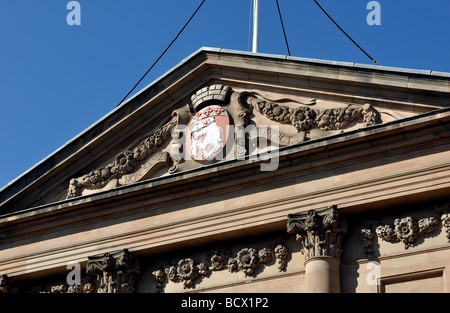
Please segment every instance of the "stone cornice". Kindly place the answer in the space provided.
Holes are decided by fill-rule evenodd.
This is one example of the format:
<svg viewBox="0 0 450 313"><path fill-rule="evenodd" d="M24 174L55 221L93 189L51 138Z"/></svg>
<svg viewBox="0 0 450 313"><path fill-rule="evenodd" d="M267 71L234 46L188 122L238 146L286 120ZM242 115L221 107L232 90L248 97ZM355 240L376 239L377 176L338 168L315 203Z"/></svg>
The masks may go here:
<svg viewBox="0 0 450 313"><path fill-rule="evenodd" d="M82 196L6 214L0 216L0 226L12 225L25 222L30 219L35 219L41 217L46 218L50 215L68 212L109 202L119 203L122 198L126 202L131 196L138 201L140 193L145 193L146 198L158 198L169 192L173 197L173 190L179 187L203 181L203 186L213 189L212 185L205 181L209 180L215 184L223 183L233 185L233 179L249 177L249 174L257 175L256 179L264 179L264 177L273 177L274 172L259 172L261 159L256 160L235 160L220 162L213 165L174 174L168 177L163 177L136 183L132 185L118 187L107 191L101 191L92 195ZM293 165L302 165L297 160L306 155L321 153L316 162L325 159L326 163L337 162L345 155L333 155L332 151L335 147L341 151L347 147L351 148L353 153L360 151L361 147L356 145L361 144L363 148L371 148L371 154L383 152L383 146L368 142L380 140L391 149L393 146L388 142L397 142L395 138L402 139L401 146L414 146L414 136L408 135L411 141L404 141L404 134L429 127L443 127L450 119L450 108L434 111L416 116L352 131L304 142L296 145L279 148L280 166L276 172L278 176L285 169L291 171L296 169L291 169ZM354 153L351 158L357 158Z"/></svg>
<svg viewBox="0 0 450 313"><path fill-rule="evenodd" d="M205 215L201 219L197 217L181 220L176 223L172 222L158 225L149 225L145 227L115 234L111 234L75 244L61 245L57 248L53 248L21 256L16 256L11 260L5 259L0 262L1 271L13 275L21 274L20 264L27 264L27 272L37 271L66 263L102 251L117 250L124 246L132 245L134 249L153 249L157 250L163 245L167 247L176 246L185 246L190 240L201 238L205 241L208 236L216 236L223 232L228 233L232 231L236 232L236 237L240 235L244 227L248 233L252 229L258 230L263 219L265 227L271 226L274 230L283 228L286 221L286 215L300 207L312 204L323 207L329 201L342 201L341 197L343 193L348 197L354 197L354 203L344 203L344 207L358 205L363 205L368 202L386 198L386 189L391 193L387 196L395 196L399 192L392 187L392 180L385 181L368 182L367 186L357 185L329 190L322 193L323 201L316 201L318 195L302 196L300 200L298 194L288 199L271 201L243 207L241 206L233 210ZM391 179L399 180L403 179L408 180L409 189L404 191L404 186L397 187L407 196L416 191L417 187L424 188L422 179L423 175L418 174L413 183L409 177L392 177ZM444 180L448 182L450 175L450 166L443 172L441 168L436 171L445 175ZM29 233L21 234L32 238L33 233ZM87 223L81 216L80 222ZM243 219L247 220L246 224L241 223ZM436 188L430 185L431 190ZM374 189L372 185L379 186ZM207 229L203 226L207 224Z"/></svg>

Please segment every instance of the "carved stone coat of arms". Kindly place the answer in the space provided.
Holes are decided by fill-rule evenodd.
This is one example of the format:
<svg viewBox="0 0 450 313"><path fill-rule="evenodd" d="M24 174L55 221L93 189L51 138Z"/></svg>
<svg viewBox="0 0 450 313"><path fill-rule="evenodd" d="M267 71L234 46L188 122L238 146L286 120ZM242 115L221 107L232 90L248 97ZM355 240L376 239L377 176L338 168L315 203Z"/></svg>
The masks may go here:
<svg viewBox="0 0 450 313"><path fill-rule="evenodd" d="M207 160L211 159L221 152L225 145L228 135L228 130L227 126L231 123L227 111L222 106L216 105L212 105L202 109L195 114L189 125L188 132L187 149L194 160Z"/></svg>

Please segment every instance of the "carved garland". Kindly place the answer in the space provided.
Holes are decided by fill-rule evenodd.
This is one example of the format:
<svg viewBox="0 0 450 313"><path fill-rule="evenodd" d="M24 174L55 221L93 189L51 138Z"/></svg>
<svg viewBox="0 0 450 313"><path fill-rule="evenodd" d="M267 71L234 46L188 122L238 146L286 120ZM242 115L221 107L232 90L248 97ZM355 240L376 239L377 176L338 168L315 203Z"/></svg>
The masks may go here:
<svg viewBox="0 0 450 313"><path fill-rule="evenodd" d="M301 106L293 108L269 100L254 92L241 92L239 96L239 104L243 110L237 114L237 125L246 126L249 112L255 111L278 123L285 124L290 124L296 128L298 134L292 135L279 133L281 145L285 145L305 140L303 132L316 128L327 131L340 130L346 127L353 121L362 119L366 127L377 124L381 122L380 113L369 104L362 105L350 104L346 107L321 110L311 108L316 102L316 98L306 102L301 102L284 99L276 100L280 101L298 102ZM84 188L99 189L107 187L113 188L122 185L133 183L142 178L141 173L134 175L141 167L150 168L156 170L158 164L164 164L170 168L168 173L174 173L178 168L178 163L182 161L175 155L173 156L166 152L155 154L156 150L170 137L176 125L184 124L193 117L188 107L172 112L172 119L148 137L133 149L119 152L110 164L98 168L80 177L71 179L67 193L67 199L82 195ZM226 85L217 84L202 88L193 95L191 101L194 108L199 109L209 103L229 103L231 88ZM238 157L245 155L245 149L240 143L238 137ZM177 139L172 143L177 145ZM186 120L181 122L181 118Z"/></svg>
<svg viewBox="0 0 450 313"><path fill-rule="evenodd" d="M277 261L279 271L285 271L289 254L288 248L282 244L278 244L273 248L265 248L258 250L251 248L245 248L240 250L235 257L230 257L230 252L225 249L218 249L214 250L209 253L209 264L201 263L196 264L191 258L181 259L176 266L166 266L152 272L155 279L156 292L162 292L166 278L171 281L177 283L183 283L184 288L193 288L197 279L207 277L213 271L221 270L227 268L229 272L243 272L246 277L255 275L256 269L268 263L275 258Z"/></svg>
<svg viewBox="0 0 450 313"><path fill-rule="evenodd" d="M132 150L122 151L116 155L113 162L107 165L92 171L88 174L78 178L74 178L70 181L70 185L67 194L67 199L81 195L82 190L87 187L96 189L103 188L109 182L114 179L118 179L127 174L134 172L139 164L141 162L156 151L167 139L171 137L171 133L177 122L177 116L174 116L171 120L153 133Z"/></svg>
<svg viewBox="0 0 450 313"><path fill-rule="evenodd" d="M449 205L446 205L446 207L436 210L433 216L423 218L417 221L411 216L395 219L392 225L388 224L382 225L374 221L365 221L361 227L360 236L364 249L364 253L368 256L373 254L372 246L374 237L376 236L384 241L393 243L402 242L404 245L405 249L407 249L414 246L419 238L430 236L439 226L440 223L447 234L446 237L450 240L450 213L447 212Z"/></svg>
<svg viewBox="0 0 450 313"><path fill-rule="evenodd" d="M346 108L334 108L321 111L308 107L315 104L316 100L312 99L307 103L300 103L305 106L293 108L273 102L264 98L256 93L252 92L243 92L240 96L241 102L248 105L252 109L272 120L284 124L290 124L294 126L298 132L310 130L314 128L318 128L322 130L339 130L344 128L349 125L352 121L362 118L365 126L371 126L381 123L380 113L370 104L360 105L349 104Z"/></svg>
<svg viewBox="0 0 450 313"><path fill-rule="evenodd" d="M67 193L67 199L81 195L84 188L100 189L106 186L115 179L117 185L128 184L134 182L142 177L125 177L126 175L134 173L142 165L148 168L162 163L169 167L169 173L175 172L180 161L176 156L172 156L166 152L162 152L155 155L155 151L168 139L170 138L176 125L186 125L186 123L191 117L188 106L174 111L173 110L171 120L153 133L132 150L121 151L115 157L112 163L92 171L86 175L76 178L71 179ZM208 86L197 91L192 97L192 105L198 108L206 103L215 102L228 102L231 90L230 86L218 84ZM122 177L126 179L120 181Z"/></svg>

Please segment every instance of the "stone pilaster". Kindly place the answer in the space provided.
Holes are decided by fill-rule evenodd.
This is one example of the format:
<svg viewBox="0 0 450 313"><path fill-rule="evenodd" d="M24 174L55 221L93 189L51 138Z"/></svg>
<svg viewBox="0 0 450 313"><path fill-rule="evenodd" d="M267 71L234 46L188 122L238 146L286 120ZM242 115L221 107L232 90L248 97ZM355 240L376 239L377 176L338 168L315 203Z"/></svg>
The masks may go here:
<svg viewBox="0 0 450 313"><path fill-rule="evenodd" d="M332 206L325 209L319 210L311 210L305 213L293 214L288 215L287 232L290 234L296 234L296 239L302 246L302 252L305 257L305 270L307 291L324 293L340 291L340 259L342 252L342 242L344 237L347 232L347 224L339 215L338 210L336 206Z"/></svg>

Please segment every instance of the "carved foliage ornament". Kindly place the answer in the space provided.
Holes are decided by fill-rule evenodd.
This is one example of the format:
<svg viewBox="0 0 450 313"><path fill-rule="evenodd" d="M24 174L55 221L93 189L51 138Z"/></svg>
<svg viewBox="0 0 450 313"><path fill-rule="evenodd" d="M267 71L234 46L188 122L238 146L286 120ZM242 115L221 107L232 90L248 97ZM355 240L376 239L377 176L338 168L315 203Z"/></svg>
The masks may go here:
<svg viewBox="0 0 450 313"><path fill-rule="evenodd" d="M172 137L172 131L179 125L184 126L191 119L197 123L198 129L192 130L196 140L199 135L201 126L205 126L206 122L211 126L219 125L223 128L227 121L221 121L228 118L225 110L220 107L215 107L215 113L199 122L199 112L194 116L189 110L189 105L180 109L173 111L169 122L159 128L152 134L131 150L120 151L114 158L113 161L105 166L100 167L80 177L71 179L67 193L67 198L80 196L85 188L96 189L108 187L113 188L122 185L130 184L140 180L151 171L155 171L165 165L168 169L168 173L174 173L180 160L177 155L171 155L167 152L156 152L168 139ZM207 104L214 103L225 103L229 101L231 89L228 85L216 84L198 90L191 98L191 102L194 109L199 110ZM200 158L200 160L209 158L220 151L207 151L206 146L204 150L205 155ZM213 127L209 127L207 130L203 127L204 131L210 132ZM219 150L223 147L222 142L219 142ZM195 150L195 159L198 151ZM208 108L205 108L205 112L208 112ZM207 143L199 142L199 145Z"/></svg>
<svg viewBox="0 0 450 313"><path fill-rule="evenodd" d="M83 176L71 179L67 194L67 198L79 196L84 188L88 188L99 189L104 187L115 179L117 185L121 184L117 181L126 175L135 172L140 164L148 157L153 154L164 141L171 137L171 133L177 122L177 117L173 117L170 121L156 131L150 136L140 143L137 147L132 150L128 150L120 152L115 156L113 162L105 166L98 168ZM160 164L169 165L171 160L168 157L168 153L160 153L151 158L146 164L150 167Z"/></svg>
<svg viewBox="0 0 450 313"><path fill-rule="evenodd" d="M380 114L374 107L369 104L361 105L350 104L346 107L342 108L334 108L323 110L318 110L311 107L317 102L313 98L309 102L303 103L299 107L293 108L273 102L254 92L244 92L240 94L241 102L246 104L252 109L272 120L282 124L290 124L294 126L298 132L310 130L314 128L318 128L322 130L339 130L344 128L349 125L352 121L362 119L365 126L371 126L381 122Z"/></svg>
<svg viewBox="0 0 450 313"><path fill-rule="evenodd" d="M13 280L5 274L1 275L0 276L0 293L18 293L18 289Z"/></svg>
<svg viewBox="0 0 450 313"><path fill-rule="evenodd" d="M433 216L422 218L418 221L410 216L395 219L392 224L380 224L374 221L362 223L360 235L364 248L365 255L371 255L373 252L372 245L375 235L384 241L393 243L402 242L404 245L405 249L407 249L414 246L419 238L423 238L431 235L441 224L447 235L450 242L450 213L448 213L448 209L450 207L448 204L435 210Z"/></svg>
<svg viewBox="0 0 450 313"><path fill-rule="evenodd" d="M184 288L194 288L196 280L206 277L211 274L212 271L216 271L226 269L230 272L243 272L246 276L252 276L256 274L256 269L268 263L275 258L278 264L278 270L282 271L286 270L287 263L289 252L288 248L282 244L278 244L273 248L265 248L258 250L251 248L245 248L240 250L235 257L230 257L230 251L225 249L217 249L210 252L208 257L209 259L208 264L202 263L197 264L190 258L183 259L179 260L176 266L167 266L156 270L152 272L156 282L156 292L162 292L166 278L171 281L177 283L183 283Z"/></svg>
<svg viewBox="0 0 450 313"><path fill-rule="evenodd" d="M99 282L97 292L100 293L130 293L134 292L134 288L136 276L140 273L140 266L132 255L126 249L121 252L114 254L107 253L101 257L89 257L89 260L86 266L86 273L90 276L94 276Z"/></svg>
<svg viewBox="0 0 450 313"><path fill-rule="evenodd" d="M414 245L414 243L418 238L426 236L432 232L437 229L439 223L439 219L435 217L431 217L423 218L418 221L417 221L410 216L394 220L394 225L381 225L376 228L376 233L378 237L385 241L392 242L400 242L404 243L406 249Z"/></svg>
<svg viewBox="0 0 450 313"><path fill-rule="evenodd" d="M234 122L236 126L246 127L249 123L250 112L258 113L277 123L292 125L297 130L296 134L278 133L280 145L287 145L297 143L305 140L304 132L314 129L327 131L342 130L354 121L361 120L365 126L375 125L381 122L380 113L370 104L361 105L349 104L345 107L330 108L321 110L313 107L316 103L315 99L303 102L286 99L270 100L255 92L241 92L230 102L232 91L229 85L215 84L199 89L191 98L191 105L195 112L191 112L188 103L182 108L172 112L171 119L132 149L119 152L112 158L110 163L91 171L87 174L70 180L66 198L70 198L82 195L85 189L96 190L130 184L149 177L161 167L166 165L170 174L180 169L177 165L183 160L176 153L163 151L162 145L173 136L171 143L175 148L181 140L177 136L177 126L183 126L188 125L189 131L185 149L195 161L210 160L222 152L228 137L226 127ZM248 152L236 136L237 156L241 157ZM286 101L299 104L296 108L278 103Z"/></svg>
<svg viewBox="0 0 450 313"><path fill-rule="evenodd" d="M302 244L302 252L305 256L305 260L318 256L330 256L340 260L342 252L342 243L344 236L348 231L347 223L340 217L336 206L332 206L322 211L311 210L306 213L288 215L287 232L291 234L296 234L296 240Z"/></svg>
<svg viewBox="0 0 450 313"><path fill-rule="evenodd" d="M99 256L88 257L88 261L86 265L86 272L87 276L82 279L80 285L73 285L61 284L50 286L50 293L133 293L135 290L135 281L140 272L140 265L132 254L126 249L115 253L109 253Z"/></svg>

